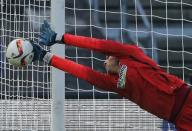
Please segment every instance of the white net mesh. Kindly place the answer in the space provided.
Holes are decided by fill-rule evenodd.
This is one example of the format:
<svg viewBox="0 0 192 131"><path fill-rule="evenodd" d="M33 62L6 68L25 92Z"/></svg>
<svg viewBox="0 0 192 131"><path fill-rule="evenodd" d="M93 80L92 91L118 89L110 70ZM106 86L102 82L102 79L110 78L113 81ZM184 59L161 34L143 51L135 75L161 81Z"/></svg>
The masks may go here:
<svg viewBox="0 0 192 131"><path fill-rule="evenodd" d="M29 1L11 0L0 0L0 84L0 109L1 107L0 116L0 130L46 130L50 129L50 83L51 85L50 76L50 70L48 66L41 63L35 63L34 65L30 65L24 68L18 68L13 66L6 62L5 54L7 46L9 42L16 38L20 37L33 40L34 41L38 41L37 36L39 31L39 27L43 19L48 19L50 16L48 11L50 10L50 3L47 1L39 1L33 0Z"/></svg>
<svg viewBox="0 0 192 131"><path fill-rule="evenodd" d="M66 32L73 34L106 39L112 39L127 43L134 43L142 47L146 53L159 63L161 67L169 72L178 76L189 83L189 76L191 72L190 61L192 47L190 43L192 34L189 27L191 26L192 18L190 14L192 3L190 0L129 0L118 0L114 1L108 0L65 0L65 17L66 21L65 24ZM50 87L51 83L50 78L51 73L49 67L41 63L36 63L25 68L17 68L12 66L6 62L5 51L8 43L16 37L30 38L35 41L38 41L39 27L43 19L50 20L50 1L46 0L30 0L30 2L17 0L0 0L0 95L0 130L50 130ZM66 93L65 106L65 124L67 130L122 130L174 130L173 126L158 118L144 111L132 103L125 99L121 99L118 95L110 92L104 92L82 80L76 78L66 73L65 86ZM66 57L77 62L91 67L100 71L104 71L103 65L104 55L83 49L66 46Z"/></svg>

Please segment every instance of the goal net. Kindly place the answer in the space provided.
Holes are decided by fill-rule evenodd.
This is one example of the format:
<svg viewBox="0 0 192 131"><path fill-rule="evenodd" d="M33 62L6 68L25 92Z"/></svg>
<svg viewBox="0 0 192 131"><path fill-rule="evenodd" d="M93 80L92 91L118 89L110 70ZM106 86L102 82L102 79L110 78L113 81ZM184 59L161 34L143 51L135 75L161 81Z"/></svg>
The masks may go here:
<svg viewBox="0 0 192 131"><path fill-rule="evenodd" d="M189 83L189 78L191 73L190 62L192 47L190 43L192 40L192 34L189 28L192 22L192 18L189 11L192 5L191 0L129 0L118 0L114 1L108 0L65 0L65 15L65 23L60 23L65 25L65 32L73 34L105 39L111 39L125 43L130 43L138 45L166 71L179 77ZM52 99L51 94L52 90L51 86L52 84L51 77L52 73L49 66L40 62L35 63L24 68L17 68L6 62L5 53L8 43L12 40L18 37L23 37L38 42L38 35L40 31L40 26L45 18L50 22L50 10L53 10L50 4L50 0L0 0L0 94L0 130L50 130L51 125L51 103ZM70 75L66 73L65 78L65 107L64 121L66 130L125 130L174 130L174 126L148 113L129 101L112 92L105 92L100 89ZM96 70L104 72L103 64L105 55L78 48L66 46L65 51L66 58L70 59L84 65L89 66Z"/></svg>
<svg viewBox="0 0 192 131"><path fill-rule="evenodd" d="M50 7L50 1L33 0L27 1L29 0L0 0L0 130L38 130L50 130L50 116L51 112L50 97L50 87L51 83L50 78L50 67L41 63L36 63L23 68L18 68L13 66L8 63L5 56L6 52L7 46L9 42L16 38L20 37L33 40L34 41L38 41L39 28L41 23L43 19L50 19L50 13L49 15Z"/></svg>

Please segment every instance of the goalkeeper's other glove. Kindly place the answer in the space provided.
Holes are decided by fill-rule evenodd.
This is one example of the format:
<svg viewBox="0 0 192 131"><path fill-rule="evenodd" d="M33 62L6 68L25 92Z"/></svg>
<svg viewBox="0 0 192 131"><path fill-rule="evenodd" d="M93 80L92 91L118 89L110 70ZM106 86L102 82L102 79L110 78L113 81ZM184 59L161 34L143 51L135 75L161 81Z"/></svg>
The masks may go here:
<svg viewBox="0 0 192 131"><path fill-rule="evenodd" d="M40 32L41 32L39 36L40 40L39 39L39 43L46 46L50 46L56 43L56 39L57 33L56 33L52 30L50 26L46 20L44 20L44 22L41 27Z"/></svg>
<svg viewBox="0 0 192 131"><path fill-rule="evenodd" d="M42 48L38 45L31 41L30 41L33 47L34 57L33 58L33 62L39 60L39 61L43 61L44 56L46 55L47 51Z"/></svg>

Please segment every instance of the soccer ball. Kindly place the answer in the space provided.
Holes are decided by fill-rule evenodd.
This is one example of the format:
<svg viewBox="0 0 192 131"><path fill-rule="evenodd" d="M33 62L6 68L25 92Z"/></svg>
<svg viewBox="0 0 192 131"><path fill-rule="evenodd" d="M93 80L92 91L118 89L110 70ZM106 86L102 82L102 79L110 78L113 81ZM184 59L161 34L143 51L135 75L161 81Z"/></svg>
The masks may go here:
<svg viewBox="0 0 192 131"><path fill-rule="evenodd" d="M16 39L10 42L7 48L6 56L10 64L14 65L15 66L20 66L18 67L24 66L30 64L31 64L34 56L33 47L31 43L27 40L21 38L17 38L19 39Z"/></svg>

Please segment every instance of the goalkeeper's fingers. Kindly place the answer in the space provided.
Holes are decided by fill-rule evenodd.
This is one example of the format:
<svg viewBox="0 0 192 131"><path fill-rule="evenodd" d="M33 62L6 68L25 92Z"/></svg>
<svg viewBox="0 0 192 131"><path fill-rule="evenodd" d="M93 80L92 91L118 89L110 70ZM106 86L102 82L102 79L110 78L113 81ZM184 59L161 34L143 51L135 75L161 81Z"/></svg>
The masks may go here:
<svg viewBox="0 0 192 131"><path fill-rule="evenodd" d="M47 21L45 19L44 21L40 28L40 32L46 32L50 30L51 29Z"/></svg>
<svg viewBox="0 0 192 131"><path fill-rule="evenodd" d="M44 20L44 24L43 24L45 29L51 29L50 25L49 24L46 20Z"/></svg>
<svg viewBox="0 0 192 131"><path fill-rule="evenodd" d="M40 44L43 45L48 46L49 41L48 43L47 39L45 35L39 35L40 40L39 41Z"/></svg>

